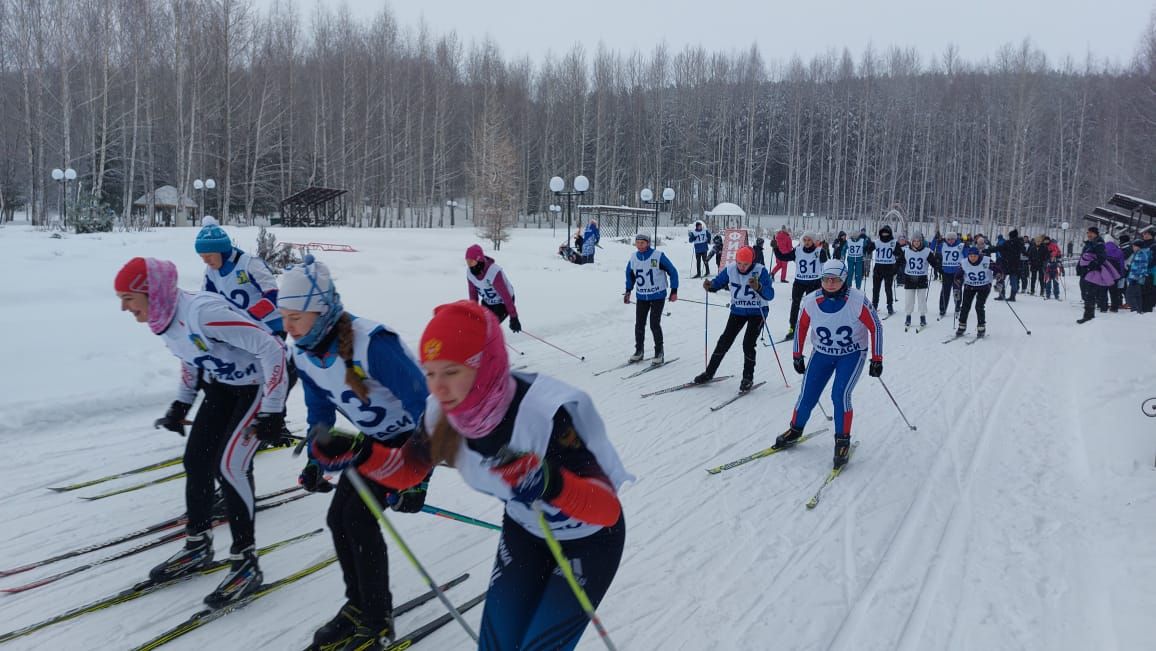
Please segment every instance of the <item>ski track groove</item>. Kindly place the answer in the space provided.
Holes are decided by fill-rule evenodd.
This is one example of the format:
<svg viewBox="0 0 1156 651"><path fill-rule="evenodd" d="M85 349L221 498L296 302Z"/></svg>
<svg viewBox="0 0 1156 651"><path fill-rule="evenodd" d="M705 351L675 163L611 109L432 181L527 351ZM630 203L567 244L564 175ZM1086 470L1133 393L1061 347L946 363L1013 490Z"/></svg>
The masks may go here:
<svg viewBox="0 0 1156 651"><path fill-rule="evenodd" d="M954 503L930 556L929 569L920 583L914 602L914 606L900 632L900 643L907 638L914 611L920 609L921 597L927 586L928 576L934 568L942 566L943 549L947 532L950 528L960 501L966 501L964 493L969 487L978 465L980 454L985 451L993 428L992 423L1007 392L997 390L996 403L986 410L984 425L977 443L973 448L966 473L962 478L957 474L960 467L951 439L944 438L931 468L924 476L916 497L905 511L888 542L883 553L847 615L841 621L827 649L850 649L863 648L860 632L869 608L873 607L882 588L881 584L893 576L896 567L911 561L913 555L910 550L919 544L926 531L924 527L931 516L928 512L935 504L931 496L933 491L921 489L938 476L946 476L944 471L952 469L957 489ZM982 396L981 392L972 390L962 412L972 409ZM1011 360L1011 366L1019 373L1017 360ZM881 648L898 648L893 641ZM935 576L937 581L943 571L938 571Z"/></svg>

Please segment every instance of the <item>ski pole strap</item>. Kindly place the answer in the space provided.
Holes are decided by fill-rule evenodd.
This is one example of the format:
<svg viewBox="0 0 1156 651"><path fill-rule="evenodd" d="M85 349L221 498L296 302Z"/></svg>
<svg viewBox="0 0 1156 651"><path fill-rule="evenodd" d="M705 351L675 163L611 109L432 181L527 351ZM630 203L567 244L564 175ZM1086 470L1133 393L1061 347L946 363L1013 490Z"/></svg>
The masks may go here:
<svg viewBox="0 0 1156 651"><path fill-rule="evenodd" d="M386 516L380 504L367 487L364 480L355 469L344 473L351 481L362 500L390 535L406 557L422 576L430 588L447 609L451 615L475 642L479 641L478 636L465 621L455 606L449 601L444 592L416 557Z"/></svg>
<svg viewBox="0 0 1156 651"><path fill-rule="evenodd" d="M595 627L609 651L618 651L597 615L593 606L584 590L575 577L570 563L556 538L551 530L539 505L535 502L534 507L538 514L539 525L542 531L547 544L575 596Z"/></svg>

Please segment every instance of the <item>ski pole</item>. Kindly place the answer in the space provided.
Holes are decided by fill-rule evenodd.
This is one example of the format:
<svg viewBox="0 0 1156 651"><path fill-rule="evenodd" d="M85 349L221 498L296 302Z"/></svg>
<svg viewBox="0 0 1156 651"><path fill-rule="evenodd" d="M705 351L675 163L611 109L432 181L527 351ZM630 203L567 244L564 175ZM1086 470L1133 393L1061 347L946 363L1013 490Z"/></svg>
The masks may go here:
<svg viewBox="0 0 1156 651"><path fill-rule="evenodd" d="M833 421L832 416L828 415L825 409L819 400L815 403L818 405L821 412L828 421Z"/></svg>
<svg viewBox="0 0 1156 651"><path fill-rule="evenodd" d="M699 301L692 299L679 297L679 302L688 302L698 304L707 304L711 306L722 308L729 308L729 303L721 304L714 304L704 303L704 301Z"/></svg>
<svg viewBox="0 0 1156 651"><path fill-rule="evenodd" d="M521 351L518 350L511 345L507 342L505 344L511 351L516 353L520 355L524 355L525 353Z"/></svg>
<svg viewBox="0 0 1156 651"><path fill-rule="evenodd" d="M880 384L882 386L899 413L905 422L912 431L917 430L916 426L912 425L904 414L885 383L883 381L881 377L879 377Z"/></svg>
<svg viewBox="0 0 1156 651"><path fill-rule="evenodd" d="M403 553L420 573L427 584L447 609L452 616L476 643L479 639L477 635L463 618L461 614L448 599L437 583L421 564L386 516L380 504L369 490L357 470L353 469L345 473L354 486L362 500L386 530Z"/></svg>
<svg viewBox="0 0 1156 651"><path fill-rule="evenodd" d="M565 556L560 544L550 529L545 517L539 505L535 502L534 507L538 514L539 525L545 538L547 545L579 603L595 627L609 651L617 651L617 650L597 615L594 607L584 590L576 579L570 562Z"/></svg>
<svg viewBox="0 0 1156 651"><path fill-rule="evenodd" d="M534 339L581 361L585 361L585 357L576 355L557 346L529 332L523 330L520 332Z"/></svg>
<svg viewBox="0 0 1156 651"><path fill-rule="evenodd" d="M1026 326L1020 318L1014 309L1009 303L1005 301L1005 305L1010 308L1013 314L1024 328L1027 335L1031 335L1031 331Z"/></svg>
<svg viewBox="0 0 1156 651"><path fill-rule="evenodd" d="M440 517L465 523L492 530L501 531L502 527L498 525L434 506L428 504L423 506L421 510L426 513Z"/></svg>
<svg viewBox="0 0 1156 651"><path fill-rule="evenodd" d="M709 325L709 292L707 292L705 296L706 300L703 302L704 306L704 369L709 365L708 353L709 339L708 335Z"/></svg>
<svg viewBox="0 0 1156 651"><path fill-rule="evenodd" d="M765 317L763 320L763 325L764 331L767 337L771 342L771 346L784 381L785 387L789 389L790 386L781 363L781 359L777 351L777 346L773 336L770 332Z"/></svg>

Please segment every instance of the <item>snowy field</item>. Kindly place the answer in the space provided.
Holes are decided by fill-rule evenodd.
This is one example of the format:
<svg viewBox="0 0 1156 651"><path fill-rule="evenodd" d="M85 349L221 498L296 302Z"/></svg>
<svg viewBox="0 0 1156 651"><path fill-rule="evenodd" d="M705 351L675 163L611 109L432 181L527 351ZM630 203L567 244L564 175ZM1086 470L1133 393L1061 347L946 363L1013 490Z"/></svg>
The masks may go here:
<svg viewBox="0 0 1156 651"><path fill-rule="evenodd" d="M712 477L703 470L767 446L786 428L799 384L780 345L791 388L785 388L770 348L760 348L756 378L767 385L715 414L707 409L736 391L742 356L737 343L719 371L737 377L708 387L644 399L638 394L689 380L703 368L704 310L712 348L728 311L679 301L664 320L667 358L680 361L636 379L622 380L625 371L592 376L625 360L633 348L633 307L622 305L623 268L631 246L605 238L595 265L578 267L559 259L549 230L518 230L495 256L515 286L525 329L587 359L583 363L522 335L509 335L517 363L572 383L591 393L627 466L640 480L622 493L628 528L626 555L600 612L619 648L626 650L1097 650L1153 648L1156 563L1156 421L1142 416L1139 403L1156 391L1153 315L1108 314L1077 327L1078 307L1022 294L1015 307L1033 333L1028 337L1004 304L989 302L988 341L944 344L950 322L934 322L923 334L903 333L901 317L885 322L885 380L918 431L908 431L878 382L864 375L855 394L857 454L814 511L802 507L831 466L831 432L796 449ZM61 495L46 488L128 469L181 453L183 438L151 426L173 399L179 365L158 338L119 309L111 284L118 267L136 254L175 260L183 288L199 288L202 266L193 249L194 228L53 238L22 225L0 228L0 255L10 270L0 289L0 522L0 566L7 568L110 537L181 513L184 482L176 481L94 502L78 499L140 480L140 476ZM273 230L281 241L352 243L360 252L318 254L329 264L348 310L390 324L413 349L434 305L467 296L462 253L477 238L472 230ZM304 646L343 601L340 573L335 565L167 645L173 649L292 649ZM219 579L205 576L2 645L14 649L124 649L143 642L191 614ZM484 590L497 544L494 532L421 514L392 517L435 578L472 574L451 596L459 603ZM180 543L171 543L21 594L0 596L0 634L130 586ZM257 516L258 545L322 527L329 496L315 495ZM435 473L427 503L498 522L501 504L466 488L454 472ZM331 554L328 532L264 557L265 579L275 580ZM281 450L256 458L256 483L260 494L293 485L302 462ZM670 229L675 241L663 248L683 273L683 298L702 299L684 229ZM401 553L391 549L392 586L397 604L425 589ZM113 553L108 550L0 580L2 589ZM790 286L776 283L770 323L777 339L785 334ZM461 650L470 646L462 630L447 625L421 648ZM441 612L436 600L397 621L402 632ZM239 246L253 251L257 230L228 228ZM305 422L299 390L288 408L292 424ZM218 557L227 556L228 532L217 530ZM580 649L603 648L591 629ZM828 426L817 410L809 429ZM1069 300L1076 300L1075 278L1068 278ZM476 626L481 607L466 616Z"/></svg>

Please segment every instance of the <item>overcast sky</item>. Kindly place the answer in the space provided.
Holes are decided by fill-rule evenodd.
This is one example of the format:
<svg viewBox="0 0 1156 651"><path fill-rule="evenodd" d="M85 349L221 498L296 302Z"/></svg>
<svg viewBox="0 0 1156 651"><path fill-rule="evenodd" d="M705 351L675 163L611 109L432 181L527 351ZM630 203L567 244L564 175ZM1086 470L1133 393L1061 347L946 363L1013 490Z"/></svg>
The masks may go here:
<svg viewBox="0 0 1156 651"><path fill-rule="evenodd" d="M917 48L926 60L942 51L947 43L956 43L963 58L975 62L994 55L1002 44L1019 42L1027 36L1055 64L1069 54L1080 64L1088 51L1121 64L1129 64L1156 1L1149 0L831 0L573 0L560 2L521 0L344 0L357 17L370 17L388 2L401 25L413 27L423 17L434 35L455 30L466 44L491 35L507 58L524 55L539 58L548 51L564 52L577 40L592 53L600 41L613 51L648 50L664 40L673 51L687 44L701 44L709 50L742 50L757 42L765 61L786 61L796 52L805 58L833 49L849 48L856 58L871 43L879 52L892 45ZM298 0L304 17L310 16L313 0Z"/></svg>

